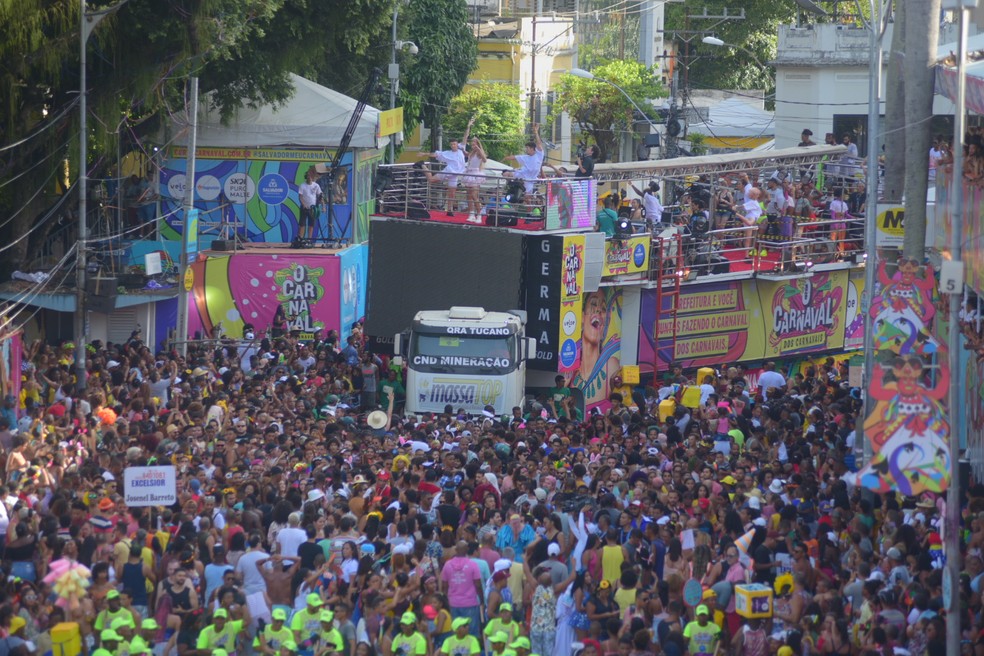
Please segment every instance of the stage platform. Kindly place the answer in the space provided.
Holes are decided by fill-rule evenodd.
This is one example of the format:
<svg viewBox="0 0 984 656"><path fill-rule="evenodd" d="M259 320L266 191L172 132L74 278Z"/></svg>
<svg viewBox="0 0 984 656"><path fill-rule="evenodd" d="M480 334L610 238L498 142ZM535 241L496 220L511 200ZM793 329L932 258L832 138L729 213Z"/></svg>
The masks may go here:
<svg viewBox="0 0 984 656"><path fill-rule="evenodd" d="M545 222L543 217L522 216L515 212L499 211L498 216L498 223L493 215L484 216L482 223L468 222L468 213L456 212L449 215L446 211L419 209L414 209L409 214L388 212L376 212L373 216L425 223L433 223L481 227L504 228L527 231L541 231L545 229Z"/></svg>

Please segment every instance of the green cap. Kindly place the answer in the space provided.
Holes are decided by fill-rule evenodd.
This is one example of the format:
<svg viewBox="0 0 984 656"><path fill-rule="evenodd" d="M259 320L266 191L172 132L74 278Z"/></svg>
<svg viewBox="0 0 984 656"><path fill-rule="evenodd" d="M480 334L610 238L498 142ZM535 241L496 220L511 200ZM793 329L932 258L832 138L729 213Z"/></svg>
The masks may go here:
<svg viewBox="0 0 984 656"><path fill-rule="evenodd" d="M228 612L224 608L220 608L215 611L213 615L213 619L217 619L221 618L224 619L228 619Z"/></svg>
<svg viewBox="0 0 984 656"><path fill-rule="evenodd" d="M401 624L415 624L417 620L416 615L412 612L408 611L402 614L401 620Z"/></svg>
<svg viewBox="0 0 984 656"><path fill-rule="evenodd" d="M318 593L311 593L307 595L306 600L307 605L316 607L320 607L323 603L322 599Z"/></svg>
<svg viewBox="0 0 984 656"><path fill-rule="evenodd" d="M515 649L522 648L530 651L531 645L530 640L524 636L518 636L509 646L510 648Z"/></svg>
<svg viewBox="0 0 984 656"><path fill-rule="evenodd" d="M460 617L453 620L452 625L452 629L455 630L463 626L470 626L470 618Z"/></svg>
<svg viewBox="0 0 984 656"><path fill-rule="evenodd" d="M702 615L709 615L709 611L707 605L700 605L696 607L695 614L697 616Z"/></svg>
<svg viewBox="0 0 984 656"><path fill-rule="evenodd" d="M321 622L330 623L334 621L334 615L333 611L325 609L320 612L319 618Z"/></svg>
<svg viewBox="0 0 984 656"><path fill-rule="evenodd" d="M286 611L281 608L277 608L272 611L272 619L275 621L286 621L287 617Z"/></svg>
<svg viewBox="0 0 984 656"><path fill-rule="evenodd" d="M104 642L109 641L121 641L122 637L113 629L103 629L100 634L100 640Z"/></svg>
<svg viewBox="0 0 984 656"><path fill-rule="evenodd" d="M508 635L503 631L497 631L489 637L489 643L500 643L504 644L508 642Z"/></svg>

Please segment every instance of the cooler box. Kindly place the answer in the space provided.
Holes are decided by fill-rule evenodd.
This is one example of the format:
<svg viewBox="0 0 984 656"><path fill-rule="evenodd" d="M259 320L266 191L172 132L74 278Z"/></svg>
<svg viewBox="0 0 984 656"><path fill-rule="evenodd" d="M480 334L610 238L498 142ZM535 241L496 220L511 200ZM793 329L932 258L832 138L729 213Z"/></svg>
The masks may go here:
<svg viewBox="0 0 984 656"><path fill-rule="evenodd" d="M734 586L735 602L735 610L738 615L745 618L768 618L772 616L772 607L773 591L771 587L760 584L754 583L752 584L738 584Z"/></svg>
<svg viewBox="0 0 984 656"><path fill-rule="evenodd" d="M82 651L82 644L79 624L72 622L64 622L56 625L50 629L52 641L52 652L53 656L78 656Z"/></svg>
<svg viewBox="0 0 984 656"><path fill-rule="evenodd" d="M676 409L676 402L672 399L665 399L659 403L658 410L659 418L661 422L665 422L669 418L673 417Z"/></svg>
<svg viewBox="0 0 984 656"><path fill-rule="evenodd" d="M704 384L705 377L709 375L713 377L715 376L715 369L708 367L703 367L698 369L696 383L698 386Z"/></svg>
<svg viewBox="0 0 984 656"><path fill-rule="evenodd" d="M684 388L681 398L681 404L686 407L692 409L696 409L700 407L701 389L696 386L688 386Z"/></svg>
<svg viewBox="0 0 984 656"><path fill-rule="evenodd" d="M621 369L621 375L624 384L631 385L636 385L640 383L640 369L638 365L624 365Z"/></svg>

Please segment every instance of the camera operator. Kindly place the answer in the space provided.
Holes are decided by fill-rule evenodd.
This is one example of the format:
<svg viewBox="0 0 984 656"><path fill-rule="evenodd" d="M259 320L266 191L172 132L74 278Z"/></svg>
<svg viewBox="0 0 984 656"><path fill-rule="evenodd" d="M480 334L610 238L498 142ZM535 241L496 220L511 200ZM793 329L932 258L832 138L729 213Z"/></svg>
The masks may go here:
<svg viewBox="0 0 984 656"><path fill-rule="evenodd" d="M585 149L579 148L576 161L578 167L575 173L574 177L580 179L584 179L593 177L593 172L596 160L599 156L598 146L593 145Z"/></svg>

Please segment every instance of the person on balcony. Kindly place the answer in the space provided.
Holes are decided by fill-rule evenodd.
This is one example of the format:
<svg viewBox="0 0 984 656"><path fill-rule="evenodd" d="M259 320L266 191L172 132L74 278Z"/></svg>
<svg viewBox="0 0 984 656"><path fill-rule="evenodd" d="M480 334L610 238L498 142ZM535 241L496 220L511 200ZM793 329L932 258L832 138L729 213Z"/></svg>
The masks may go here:
<svg viewBox="0 0 984 656"><path fill-rule="evenodd" d="M541 172L545 155L542 141L539 134L539 124L533 123L533 140L528 141L525 145L525 154L505 156L506 161L514 161L520 164L520 168L515 171L508 171L503 175L507 177L514 177L523 181L526 195L528 202L532 200L537 181L541 176Z"/></svg>
<svg viewBox="0 0 984 656"><path fill-rule="evenodd" d="M744 248L747 249L750 257L754 257L755 253L753 247L756 236L763 231L764 225L764 216L762 207L760 202L762 190L754 187L748 191L741 212L735 214L742 222L746 228L744 232ZM752 230L754 226L758 230Z"/></svg>
<svg viewBox="0 0 984 656"><path fill-rule="evenodd" d="M466 171L466 164L464 151L460 147L458 139L450 139L450 150L442 151L436 151L431 155L446 167L439 175L447 186L446 207L447 215L452 216L457 208L457 190L459 179Z"/></svg>
<svg viewBox="0 0 984 656"><path fill-rule="evenodd" d="M597 213L596 218L595 230L599 232L604 232L607 238L613 238L615 235L618 216L616 209L617 205L617 194L608 194L604 200L604 207Z"/></svg>
<svg viewBox="0 0 984 656"><path fill-rule="evenodd" d="M466 188L467 200L469 215L467 221L471 223L482 223L481 213L482 207L480 196L480 189L484 179L483 170L488 158L479 138L475 135L471 140L467 161L466 172L461 180ZM475 120L474 116L469 122L465 134L465 141Z"/></svg>
<svg viewBox="0 0 984 656"><path fill-rule="evenodd" d="M642 198L642 202L645 212L646 223L651 231L657 224L663 223L662 217L664 210L658 195L660 190L660 186L657 181L651 180L646 189L641 191L635 185L631 185L633 191Z"/></svg>

